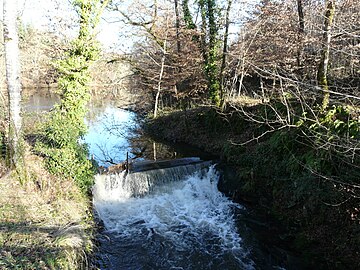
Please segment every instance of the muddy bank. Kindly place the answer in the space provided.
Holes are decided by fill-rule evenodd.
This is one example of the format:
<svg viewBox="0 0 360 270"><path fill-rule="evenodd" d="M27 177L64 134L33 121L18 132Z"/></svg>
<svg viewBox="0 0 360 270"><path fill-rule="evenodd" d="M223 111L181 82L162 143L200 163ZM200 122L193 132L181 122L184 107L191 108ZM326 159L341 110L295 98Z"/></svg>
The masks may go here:
<svg viewBox="0 0 360 270"><path fill-rule="evenodd" d="M304 146L298 130L283 130L255 139L267 131L267 127L248 121L238 112L233 111L219 112L212 108L202 107L191 110L175 112L147 122L145 128L149 133L173 142L183 142L200 148L219 157L233 168L220 184L219 188L235 200L244 203L249 204L267 221L271 220L273 225L269 225L279 234L280 241L310 263L306 269L359 269L360 226L358 220L354 219L354 212L358 204L357 200L349 200L344 202L344 196L334 185L307 171L299 164L298 160L309 160L314 163L320 162L319 153L310 147ZM337 173L334 177L340 177L349 168L339 168L333 169L330 162L327 166ZM339 204L334 202L343 202Z"/></svg>

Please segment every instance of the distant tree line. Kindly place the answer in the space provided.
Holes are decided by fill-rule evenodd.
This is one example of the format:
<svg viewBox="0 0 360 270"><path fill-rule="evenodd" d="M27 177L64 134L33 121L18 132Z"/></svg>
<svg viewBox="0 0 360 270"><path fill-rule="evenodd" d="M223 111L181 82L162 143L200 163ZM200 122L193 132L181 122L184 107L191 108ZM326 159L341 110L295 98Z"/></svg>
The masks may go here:
<svg viewBox="0 0 360 270"><path fill-rule="evenodd" d="M326 107L336 101L347 99L344 95L359 96L360 65L359 60L360 24L358 18L360 12L359 1L336 1L328 0L324 3L319 1L285 0L278 1L264 0L250 7L239 1L230 1L203 0L194 2L186 0L166 1L133 2L127 10L120 1L112 1L111 10L119 12L119 20L133 26L134 36L142 36L135 45L129 59L133 67L135 79L134 87L149 97L148 102L149 107L153 106L158 90L161 73L160 106L181 106L206 100L215 105L223 104L228 99L243 95L262 98L271 98L279 95L278 88L280 77L301 83Z"/></svg>
<svg viewBox="0 0 360 270"><path fill-rule="evenodd" d="M118 14L120 20L133 27L133 36L137 42L127 59L132 67L133 73L132 88L143 96L142 103L156 118L162 110L167 111L169 107L176 109L186 109L205 104L215 107L223 117L229 111L262 128L261 132L248 141L230 142L235 148L280 134L297 134L288 140L303 145L307 156L294 157L296 150L291 148L283 150L300 164L302 169L321 181L325 181L330 187L340 185L339 195L350 198L352 206L357 204L360 193L359 184L360 146L360 0L318 1L263 0L249 6L243 1L198 0L200 1L135 1L125 8L120 1L113 1L109 8ZM279 140L279 148L287 147Z"/></svg>

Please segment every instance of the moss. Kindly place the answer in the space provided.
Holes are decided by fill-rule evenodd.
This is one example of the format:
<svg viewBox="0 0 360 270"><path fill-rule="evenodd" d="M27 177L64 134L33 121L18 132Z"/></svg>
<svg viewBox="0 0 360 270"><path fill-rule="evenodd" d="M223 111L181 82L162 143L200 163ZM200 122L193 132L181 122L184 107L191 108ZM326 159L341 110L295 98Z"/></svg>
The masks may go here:
<svg viewBox="0 0 360 270"><path fill-rule="evenodd" d="M244 154L246 150L244 146L242 146L236 145L230 142L225 142L227 143L223 144L221 155L222 158L223 156L223 159L230 163L239 164L241 163L241 160L238 158L240 157Z"/></svg>
<svg viewBox="0 0 360 270"><path fill-rule="evenodd" d="M295 238L293 242L294 248L297 250L301 250L305 251L309 246L310 248L311 242L307 237L304 233L297 233L299 234L295 235Z"/></svg>

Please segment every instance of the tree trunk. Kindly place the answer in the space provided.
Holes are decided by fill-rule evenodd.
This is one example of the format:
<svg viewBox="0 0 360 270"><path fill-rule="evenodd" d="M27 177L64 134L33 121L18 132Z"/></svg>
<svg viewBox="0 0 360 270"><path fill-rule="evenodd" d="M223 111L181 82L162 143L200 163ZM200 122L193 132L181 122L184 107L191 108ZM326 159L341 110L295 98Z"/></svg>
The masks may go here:
<svg viewBox="0 0 360 270"><path fill-rule="evenodd" d="M3 29L5 52L6 75L9 103L9 154L11 165L16 165L19 157L19 149L18 145L21 133L21 122L22 122L20 114L21 106L20 107L21 95L20 70L18 39L16 23L17 13L17 0L3 0L3 23L4 31Z"/></svg>
<svg viewBox="0 0 360 270"><path fill-rule="evenodd" d="M328 69L329 56L330 50L331 34L331 30L335 13L335 0L327 0L326 7L324 25L323 43L323 47L321 53L321 58L320 63L318 69L317 78L318 84L322 89L324 93L323 96L322 109L324 110L328 107L330 95L328 87L327 77Z"/></svg>
<svg viewBox="0 0 360 270"><path fill-rule="evenodd" d="M198 3L200 9L201 17L201 27L200 44L200 48L204 61L204 62L205 67L208 63L208 53L206 48L207 46L206 42L207 32L207 21L205 4L205 0L199 0Z"/></svg>
<svg viewBox="0 0 360 270"><path fill-rule="evenodd" d="M164 49L162 58L161 63L161 68L159 76L158 87L155 99L154 112L154 118L158 117L157 116L158 106L160 93L161 91L161 86L164 69L165 61L165 51L166 41L165 39L164 45Z"/></svg>
<svg viewBox="0 0 360 270"><path fill-rule="evenodd" d="M218 74L219 71L217 62L218 58L217 46L217 37L218 31L215 14L216 5L215 0L207 0L207 12L209 32L208 56L207 75L209 83L209 91L210 99L215 105L220 106L220 86Z"/></svg>
<svg viewBox="0 0 360 270"><path fill-rule="evenodd" d="M303 4L302 0L297 0L298 12L299 25L298 32L298 43L297 62L299 68L303 67L302 66L303 44L303 42L305 31L305 24L303 8Z"/></svg>
<svg viewBox="0 0 360 270"><path fill-rule="evenodd" d="M163 55L161 61L161 67L159 76L158 87L155 99L154 112L154 118L158 117L157 116L158 106L161 89L162 78L163 76L165 63L167 46L167 33L166 31L165 39L163 43L163 46L162 51ZM168 30L168 25L167 26L166 30L167 28ZM167 23L168 24L168 20Z"/></svg>
<svg viewBox="0 0 360 270"><path fill-rule="evenodd" d="M185 24L188 29L195 29L196 27L195 22L194 24L193 19L189 9L188 4L189 0L183 0L182 4L183 12L183 13Z"/></svg>
<svg viewBox="0 0 360 270"><path fill-rule="evenodd" d="M178 6L178 0L176 0L174 1L175 7L174 6L175 10L175 17L176 23L175 21L176 27L176 31L177 47L177 53L180 53L181 48L180 39L180 22Z"/></svg>
<svg viewBox="0 0 360 270"><path fill-rule="evenodd" d="M200 10L202 22L201 32L202 30L201 39L201 49L204 61L204 69L207 80L208 86L209 98L211 102L217 106L221 105L220 104L220 87L219 78L218 55L217 46L218 36L218 29L216 19L216 4L215 0L199 0L198 3Z"/></svg>
<svg viewBox="0 0 360 270"><path fill-rule="evenodd" d="M224 101L224 72L226 64L226 59L228 51L227 52L228 42L228 35L230 22L229 18L232 2L232 0L228 0L228 4L226 12L225 23L225 31L224 35L223 46L222 61L220 71L220 80L221 84L220 99L223 104Z"/></svg>

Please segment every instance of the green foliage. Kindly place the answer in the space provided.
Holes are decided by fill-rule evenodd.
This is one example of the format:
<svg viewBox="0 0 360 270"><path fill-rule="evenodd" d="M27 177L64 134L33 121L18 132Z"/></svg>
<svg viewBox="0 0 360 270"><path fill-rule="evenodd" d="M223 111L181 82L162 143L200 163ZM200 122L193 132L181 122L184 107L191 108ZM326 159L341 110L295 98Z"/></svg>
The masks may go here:
<svg viewBox="0 0 360 270"><path fill-rule="evenodd" d="M298 178L313 178L313 173L316 172L326 175L332 173L332 166L333 166L330 153L324 149L315 149L307 142L307 138L303 137L300 129L292 129L294 130L280 131L273 134L266 143L262 144L258 149L262 157L265 151L267 153L267 157L261 165L261 163L257 164L259 170L265 166L266 170L270 170L277 175L281 175L295 179Z"/></svg>
<svg viewBox="0 0 360 270"><path fill-rule="evenodd" d="M0 157L3 158L6 156L6 150L5 135L2 130L1 132L0 130Z"/></svg>
<svg viewBox="0 0 360 270"><path fill-rule="evenodd" d="M208 80L209 96L210 99L212 103L218 106L220 105L220 83L218 79L218 73L217 58L216 60L217 56L215 53L208 59L208 63L205 67L205 72Z"/></svg>
<svg viewBox="0 0 360 270"><path fill-rule="evenodd" d="M217 5L215 0L199 0L198 3L201 12L202 24L202 36L201 48L204 60L204 72L206 76L208 84L209 98L211 102L217 106L220 106L221 102L220 98L219 65L219 56L218 52L219 46L218 28L217 19L218 15L216 11L217 11Z"/></svg>
<svg viewBox="0 0 360 270"><path fill-rule="evenodd" d="M69 56L74 58L75 61L79 61L79 63L82 63L85 68L88 64L87 61L94 61L98 59L100 55L100 44L95 40L90 39L90 37L84 38L82 38L78 37L80 38L74 40L72 43L72 48L69 52Z"/></svg>
<svg viewBox="0 0 360 270"><path fill-rule="evenodd" d="M338 105L339 106L333 105L331 109L330 109L321 117L319 122L314 124L309 127L317 131L321 131L325 133L328 137L329 141L333 140L336 136L343 137L347 137L353 139L357 138L358 139L360 138L359 133L360 135L360 123L357 119L353 119L349 108L344 106Z"/></svg>
<svg viewBox="0 0 360 270"><path fill-rule="evenodd" d="M229 123L219 114L217 110L210 110L204 114L199 120L202 120L203 124L206 127L210 135L217 137L219 133L223 134L224 130L230 129Z"/></svg>
<svg viewBox="0 0 360 270"><path fill-rule="evenodd" d="M239 157L245 153L245 149L243 146L239 146L228 142L224 144L222 150L222 155L226 160L227 162L231 163L235 163L235 164L240 162Z"/></svg>
<svg viewBox="0 0 360 270"><path fill-rule="evenodd" d="M193 21L192 15L191 14L188 5L189 0L184 0L182 3L183 13L183 17L187 28L190 29L196 29L196 26L194 22Z"/></svg>
<svg viewBox="0 0 360 270"><path fill-rule="evenodd" d="M90 98L88 87L91 77L89 72L89 68L92 63L99 58L100 52L100 48L98 43L95 39L95 33L94 28L98 20L98 5L99 1L90 1L78 0L73 3L79 9L78 12L80 16L80 28L78 38L72 42L69 50L66 54L66 57L55 64L60 76L58 83L61 94L61 100L51 113L47 122L44 126L43 131L45 139L43 143L37 145L36 150L46 157L46 166L50 172L62 177L73 179L84 192L91 186L93 173L92 163L87 159L88 153L87 148L79 143L80 138L86 133L87 129L84 121L87 111L87 104Z"/></svg>
<svg viewBox="0 0 360 270"><path fill-rule="evenodd" d="M93 179L94 169L90 160L87 159L87 151L86 146L82 145L76 145L59 148L51 148L44 144L38 144L35 149L40 152L47 157L46 162L46 166L49 171L50 172L60 177L68 179L73 179L84 192L93 184Z"/></svg>

